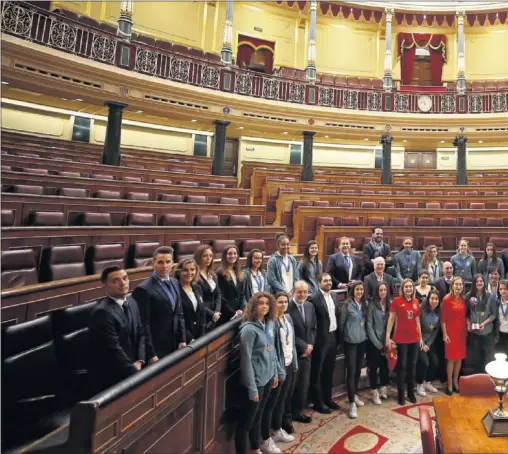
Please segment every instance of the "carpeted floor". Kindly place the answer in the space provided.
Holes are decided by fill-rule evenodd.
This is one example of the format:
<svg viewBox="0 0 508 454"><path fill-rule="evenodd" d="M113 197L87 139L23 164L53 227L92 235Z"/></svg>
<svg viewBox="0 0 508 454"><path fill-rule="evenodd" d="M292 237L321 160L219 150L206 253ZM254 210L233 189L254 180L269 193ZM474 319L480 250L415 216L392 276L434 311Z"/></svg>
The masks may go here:
<svg viewBox="0 0 508 454"><path fill-rule="evenodd" d="M414 404L409 403L403 407L399 406L396 400L396 388L389 387L388 400L383 401L382 405L373 405L370 399L370 390L360 391L360 398L365 402L365 406L358 409L358 418L354 420L350 419L347 415L348 404L345 398L337 401L341 407L340 411L335 411L330 415L324 415L310 410L309 414L314 418L311 424L294 423L295 431L295 441L291 443L278 443L279 448L286 453L416 453L422 452L418 415L418 407L423 405L427 406L432 417L434 415L432 400L436 395L442 395L443 385L433 383L440 390L439 394L429 394L424 398L417 395L418 403Z"/></svg>

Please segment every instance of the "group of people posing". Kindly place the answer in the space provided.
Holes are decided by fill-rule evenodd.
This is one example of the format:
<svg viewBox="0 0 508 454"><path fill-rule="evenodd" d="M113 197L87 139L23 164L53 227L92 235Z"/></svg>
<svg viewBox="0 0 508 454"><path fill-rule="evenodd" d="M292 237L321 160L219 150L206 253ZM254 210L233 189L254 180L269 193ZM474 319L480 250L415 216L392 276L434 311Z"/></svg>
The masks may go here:
<svg viewBox="0 0 508 454"><path fill-rule="evenodd" d="M339 408L332 398L332 381L338 345L344 345L349 417L356 418L363 404L356 392L365 355L368 361L372 403L379 405L388 395L389 372L386 350L396 348L398 402L403 405L406 397L416 403L414 388L419 395L437 391L431 383L446 360L447 393L457 390L461 363L465 356L468 331L472 337L475 369L481 371L496 349L508 351L508 285L504 280L504 267L491 243L487 244L484 257L477 266L468 249L467 242L461 241L458 252L450 262L440 262L436 247L428 247L423 256L413 250L410 237L404 240L404 248L392 259L389 245L383 242L383 230L375 228L370 243L364 247L364 264L352 253L349 238L341 238L339 252L330 256L325 268L318 258L319 248L315 240L308 243L301 263L291 255L289 238L283 233L276 238L277 251L269 258L265 273L262 250L254 249L248 255L245 270L240 269L238 248L233 245L225 248L221 257L222 268L213 271L214 253L210 246L201 245L192 257L180 260L173 274L173 249L161 246L154 252L153 273L129 295L129 277L120 267L106 267L101 277L108 296L95 307L90 324L90 371L99 390L108 387L200 337L210 330L236 317L242 317L240 329L240 385L237 403L241 408L235 438L237 452L258 451L269 453L282 452L275 443L292 441L293 422L310 423L312 418L304 411L311 402L315 411L327 414ZM345 303L340 303L333 289L345 289L349 295ZM465 283L473 282L471 292L464 296Z"/></svg>

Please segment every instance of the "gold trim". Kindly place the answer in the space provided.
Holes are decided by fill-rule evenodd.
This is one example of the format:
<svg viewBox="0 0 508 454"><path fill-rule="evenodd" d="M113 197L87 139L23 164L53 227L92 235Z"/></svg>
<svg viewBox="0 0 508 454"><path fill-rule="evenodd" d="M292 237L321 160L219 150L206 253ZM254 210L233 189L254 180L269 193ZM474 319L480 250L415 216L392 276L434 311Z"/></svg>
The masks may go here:
<svg viewBox="0 0 508 454"><path fill-rule="evenodd" d="M240 47L242 45L246 45L252 48L256 51L261 49L265 49L270 51L270 52L274 53L274 49L266 45L255 46L251 43L247 41L242 41L238 43L238 47Z"/></svg>

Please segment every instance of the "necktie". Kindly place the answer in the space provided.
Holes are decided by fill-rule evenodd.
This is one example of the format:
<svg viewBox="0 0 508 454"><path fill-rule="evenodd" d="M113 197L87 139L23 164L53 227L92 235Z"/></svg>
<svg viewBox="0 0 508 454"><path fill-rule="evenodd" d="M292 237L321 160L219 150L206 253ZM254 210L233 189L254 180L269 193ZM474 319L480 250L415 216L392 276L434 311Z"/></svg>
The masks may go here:
<svg viewBox="0 0 508 454"><path fill-rule="evenodd" d="M173 286L171 285L169 280L163 280L163 284L167 289L170 295L170 302L171 304L173 309L175 308L176 300L176 295L174 291Z"/></svg>
<svg viewBox="0 0 508 454"><path fill-rule="evenodd" d="M303 304L299 304L297 305L300 312L303 320L305 324L305 317L304 306Z"/></svg>
<svg viewBox="0 0 508 454"><path fill-rule="evenodd" d="M132 316L129 305L127 301L124 301L122 305L123 310L128 321L129 328L132 333L133 326L133 323Z"/></svg>

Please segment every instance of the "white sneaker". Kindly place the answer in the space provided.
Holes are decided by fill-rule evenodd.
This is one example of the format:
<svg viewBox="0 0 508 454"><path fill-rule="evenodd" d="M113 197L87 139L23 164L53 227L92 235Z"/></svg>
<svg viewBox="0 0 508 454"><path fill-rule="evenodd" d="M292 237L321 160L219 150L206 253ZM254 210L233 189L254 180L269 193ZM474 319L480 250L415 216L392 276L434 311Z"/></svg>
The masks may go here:
<svg viewBox="0 0 508 454"><path fill-rule="evenodd" d="M276 445L272 438L269 438L263 442L260 447L261 452L265 453L266 454L279 454L283 452Z"/></svg>
<svg viewBox="0 0 508 454"><path fill-rule="evenodd" d="M372 402L376 405L381 405L381 402L378 390L372 390L371 396L372 400Z"/></svg>
<svg viewBox="0 0 508 454"><path fill-rule="evenodd" d="M274 442L279 442L288 443L294 441L294 436L291 435L287 433L284 429L280 428L280 429L274 432L271 437Z"/></svg>
<svg viewBox="0 0 508 454"><path fill-rule="evenodd" d="M432 384L432 382L424 382L424 386L426 390L432 393L438 393L438 391Z"/></svg>
<svg viewBox="0 0 508 454"><path fill-rule="evenodd" d="M358 407L362 407L366 404L363 401L362 402L356 394L354 398L354 402Z"/></svg>
<svg viewBox="0 0 508 454"><path fill-rule="evenodd" d="M349 418L354 419L356 419L358 415L357 414L357 406L355 403L351 403L349 407L349 410L348 414Z"/></svg>
<svg viewBox="0 0 508 454"><path fill-rule="evenodd" d="M380 398L386 400L388 398L387 393L387 387L385 386L381 386L379 389L379 394Z"/></svg>
<svg viewBox="0 0 508 454"><path fill-rule="evenodd" d="M418 395L422 397L426 397L427 393L426 395L424 384L417 384L417 391L416 391Z"/></svg>

